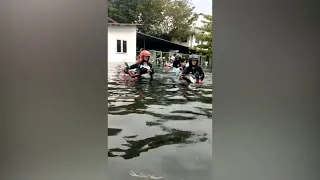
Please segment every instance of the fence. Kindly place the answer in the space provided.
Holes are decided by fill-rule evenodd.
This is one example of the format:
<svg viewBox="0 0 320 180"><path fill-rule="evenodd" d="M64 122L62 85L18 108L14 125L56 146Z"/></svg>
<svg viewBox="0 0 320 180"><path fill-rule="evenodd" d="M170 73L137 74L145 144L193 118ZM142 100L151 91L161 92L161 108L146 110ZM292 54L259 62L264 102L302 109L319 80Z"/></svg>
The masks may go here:
<svg viewBox="0 0 320 180"><path fill-rule="evenodd" d="M151 59L154 60L155 60L158 55L161 59L164 57L167 59L171 59L169 58L174 55L174 54L179 55L183 58L188 59L190 55L188 54L179 53L173 52L165 52L153 50L149 50L149 51L151 54ZM203 55L198 55L199 59L199 63L200 65L204 65L205 63L205 61L209 61L209 65L211 64L208 57ZM138 51L137 50L136 55L139 56L140 51Z"/></svg>

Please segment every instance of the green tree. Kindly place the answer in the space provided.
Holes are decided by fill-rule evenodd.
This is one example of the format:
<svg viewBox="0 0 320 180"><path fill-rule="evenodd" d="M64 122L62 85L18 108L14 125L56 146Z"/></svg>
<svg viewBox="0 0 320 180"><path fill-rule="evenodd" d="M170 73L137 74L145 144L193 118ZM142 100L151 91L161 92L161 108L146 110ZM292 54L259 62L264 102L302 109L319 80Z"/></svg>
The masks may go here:
<svg viewBox="0 0 320 180"><path fill-rule="evenodd" d="M126 23L139 23L144 25L138 27L138 31L144 33L155 36L163 38L169 40L175 40L182 41L188 37L192 32L190 27L197 18L197 14L193 13L194 8L191 3L187 0L109 0L108 10L109 12L109 17L119 22Z"/></svg>
<svg viewBox="0 0 320 180"><path fill-rule="evenodd" d="M202 43L196 46L195 49L198 52L200 52L209 56L212 56L212 15L208 15L202 14L205 19L205 20L202 21L203 25L200 29L199 27L200 33L195 34L195 38L201 41L201 42L205 42L207 43Z"/></svg>
<svg viewBox="0 0 320 180"><path fill-rule="evenodd" d="M181 41L186 40L189 36L189 35L193 34L193 31L191 31L191 26L194 21L198 18L197 14L193 12L194 7L192 5L188 0L170 0L168 2L164 12L164 21L161 25L163 28L162 34L157 34L162 37L168 36L165 39Z"/></svg>
<svg viewBox="0 0 320 180"><path fill-rule="evenodd" d="M137 9L137 7L139 3L140 0L109 0L108 3L108 16L113 19L120 23L133 23L136 19L137 15L135 9Z"/></svg>

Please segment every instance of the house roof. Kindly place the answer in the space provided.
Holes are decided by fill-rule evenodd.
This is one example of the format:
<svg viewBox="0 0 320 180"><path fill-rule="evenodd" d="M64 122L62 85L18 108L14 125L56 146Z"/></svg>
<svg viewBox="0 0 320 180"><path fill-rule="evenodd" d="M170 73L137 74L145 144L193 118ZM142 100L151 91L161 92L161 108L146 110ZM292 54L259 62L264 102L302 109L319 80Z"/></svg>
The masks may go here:
<svg viewBox="0 0 320 180"><path fill-rule="evenodd" d="M119 23L111 18L109 16L108 19L108 25L123 26L139 26L143 24L139 24L125 23Z"/></svg>
<svg viewBox="0 0 320 180"><path fill-rule="evenodd" d="M109 17L108 18L108 23L119 23Z"/></svg>
<svg viewBox="0 0 320 180"><path fill-rule="evenodd" d="M133 24L119 23L108 23L108 25L119 26L139 26L143 24Z"/></svg>

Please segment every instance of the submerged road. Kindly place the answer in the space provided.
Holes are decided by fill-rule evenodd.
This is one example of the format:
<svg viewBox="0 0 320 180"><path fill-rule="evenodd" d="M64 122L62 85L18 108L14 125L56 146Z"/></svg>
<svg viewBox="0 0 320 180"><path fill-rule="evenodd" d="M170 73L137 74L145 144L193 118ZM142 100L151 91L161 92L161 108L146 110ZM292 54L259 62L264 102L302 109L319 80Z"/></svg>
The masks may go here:
<svg viewBox="0 0 320 180"><path fill-rule="evenodd" d="M143 173L169 180L182 180L193 179L204 180L210 178L211 175L212 149L211 141L212 137L212 70L204 68L206 77L203 85L195 90L189 90L172 84L170 79L171 73L162 71L162 67L155 67L156 74L152 83L148 84L138 85L134 83L119 81L119 68L122 64L109 63L108 68L108 147L109 151L108 166L108 174L110 179L117 180L140 179L130 175L130 170L137 174Z"/></svg>

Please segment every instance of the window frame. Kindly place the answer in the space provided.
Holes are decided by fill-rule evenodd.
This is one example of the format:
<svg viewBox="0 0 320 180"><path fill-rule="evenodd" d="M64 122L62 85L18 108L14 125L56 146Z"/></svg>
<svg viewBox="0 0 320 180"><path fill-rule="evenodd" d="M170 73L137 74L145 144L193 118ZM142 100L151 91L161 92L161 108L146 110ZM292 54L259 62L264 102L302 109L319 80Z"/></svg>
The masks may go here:
<svg viewBox="0 0 320 180"><path fill-rule="evenodd" d="M127 53L127 43L128 45L127 41L128 40L122 40L122 53ZM124 45L125 45L125 46L124 47Z"/></svg>
<svg viewBox="0 0 320 180"><path fill-rule="evenodd" d="M128 52L128 41L126 40L117 39L116 44L116 53L119 54L127 54ZM124 47L124 43L125 45L125 50ZM121 49L120 50L120 51L117 50ZM126 50L126 52L123 51ZM120 41L120 45L119 43Z"/></svg>
<svg viewBox="0 0 320 180"><path fill-rule="evenodd" d="M122 53L122 40L117 39L116 42L116 52L118 53ZM120 46L120 47L119 48L119 46Z"/></svg>

